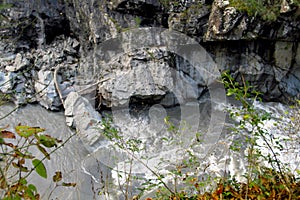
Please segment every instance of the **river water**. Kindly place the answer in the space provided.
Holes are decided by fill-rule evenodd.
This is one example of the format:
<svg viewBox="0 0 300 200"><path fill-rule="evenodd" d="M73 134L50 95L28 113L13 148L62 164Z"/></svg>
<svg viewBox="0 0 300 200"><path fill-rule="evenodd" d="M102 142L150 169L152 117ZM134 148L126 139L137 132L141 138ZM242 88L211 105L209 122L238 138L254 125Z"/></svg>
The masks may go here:
<svg viewBox="0 0 300 200"><path fill-rule="evenodd" d="M91 177L82 170L82 161L89 153L83 146L80 140L75 136L70 139L68 143L66 143L64 147L58 150L52 155L50 161L46 160L44 161L47 169L48 178L46 179L42 178L35 174L30 177L31 181L38 187L38 191L42 194L42 199L65 199L93 199L93 192L91 188ZM46 133L62 140L65 140L75 133L66 126L64 114L61 112L50 112L38 105L28 105L19 109L4 119L0 121L0 126L4 127L9 124L11 132L13 131L13 127L20 123L30 126L37 127L41 127L46 129ZM76 182L77 186L74 190L74 188L58 187L49 198L50 191L54 188L54 184L52 183L52 177L56 171L62 171L63 175L63 181L68 182ZM1 116L15 108L14 105L5 105L0 107ZM42 158L41 152L38 157Z"/></svg>
<svg viewBox="0 0 300 200"><path fill-rule="evenodd" d="M119 184L124 183L125 174L120 173L130 169L133 175L141 178L152 179L156 177L140 162L133 161L132 165L128 165L129 154L112 147L108 140L106 147L101 147L93 152L87 151L79 138L75 135L60 149L53 154L50 161L45 160L48 175L47 179L42 178L35 174L30 175L30 181L36 184L39 191L42 195L42 199L63 199L67 200L84 199L124 199ZM234 136L226 136L227 128L231 124L225 121L222 134L210 135L209 139L202 135L198 135L202 141L201 145L196 145L190 148L184 140L189 140L188 144L195 142L192 137L172 135L172 131L168 131L164 122L165 116L170 116L170 120L177 125L183 110L189 112L189 109L195 109L194 105L188 105L184 108L180 108L165 109L157 105L153 105L147 111L133 117L126 111L122 111L114 112L114 118L119 127L121 127L125 138L139 138L142 142L143 148L137 155L139 159L143 160L149 168L157 170L161 173L171 170L173 164L179 164L185 156L186 150L189 149L198 157L201 162L197 169L205 174L214 174L214 176L223 176L226 171L230 171L230 174L239 177L245 168L243 159L229 152L230 139ZM0 121L0 127L10 126L9 130L13 131L13 127L20 123L26 125L45 128L47 134L65 141L74 134L75 131L66 126L64 113L60 112L51 112L38 105L28 105L18 109L7 117ZM291 170L294 174L296 169L299 169L299 152L300 146L299 142L300 132L293 133L294 141L285 143L288 151L278 152L282 161L290 164ZM209 102L205 101L200 104L199 108L200 118L195 121L200 124L197 131L206 132L209 128L211 122L211 118L210 114L213 109L224 109L220 105L213 108ZM272 113L275 118L287 124L291 123L288 118L280 117L284 116L288 108L279 103L256 103L256 107ZM63 182L74 182L77 184L75 188L58 187L50 194L55 185L52 182L52 177L56 171L63 171ZM264 125L268 130L273 131L275 136L281 133L278 129L274 127L274 121L270 120ZM11 110L14 109L14 105L4 105L0 107L0 113L2 117ZM170 138L177 137L180 139L169 143L162 138ZM184 133L189 132L193 127L181 127ZM189 116L188 122L195 120L195 116ZM132 187L139 187L140 182L133 183ZM136 194L137 189L131 189L132 195ZM164 161L168 160L167 164L160 164ZM42 158L41 153L37 156Z"/></svg>

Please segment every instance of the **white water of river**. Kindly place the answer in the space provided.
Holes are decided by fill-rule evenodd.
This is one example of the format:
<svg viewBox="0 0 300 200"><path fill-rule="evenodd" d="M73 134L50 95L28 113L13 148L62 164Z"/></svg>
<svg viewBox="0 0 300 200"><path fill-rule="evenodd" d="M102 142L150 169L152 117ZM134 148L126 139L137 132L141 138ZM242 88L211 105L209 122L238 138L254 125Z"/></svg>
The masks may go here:
<svg viewBox="0 0 300 200"><path fill-rule="evenodd" d="M52 155L50 161L46 160L45 163L47 170L48 178L44 179L35 174L30 177L30 181L36 184L39 191L42 195L42 199L62 199L66 200L87 199L123 199L120 187L118 186L118 182L122 183L122 179L118 179L118 172L122 171L128 166L125 162L129 155L116 150L107 148L100 148L94 152L88 152L84 147L78 137L74 136L70 141ZM129 137L134 136L143 141L144 148L139 158L146 154L148 157L145 161L151 169L158 170L162 173L172 168L171 163L175 164L179 164L184 157L184 153L189 147L176 144L168 145L161 138L173 136L166 135L165 126L163 120L165 116L170 116L174 123L179 120L177 116L179 112L176 108L165 110L161 107L156 105L151 107L146 117L142 115L140 117L132 118L121 112L122 116L131 120L119 121L118 125L123 127L122 131ZM216 176L223 176L225 170L230 171L231 175L236 174L238 178L244 170L243 160L235 154L231 154L228 149L230 143L225 135L226 131L220 136L217 142L213 146L210 142L195 146L191 150L201 161L198 170L203 172L203 174L212 173ZM29 105L19 109L4 119L0 121L0 127L10 126L9 130L13 131L13 127L20 123L34 127L38 126L46 129L46 133L60 139L65 140L74 133L65 123L65 116L60 112L50 112L46 110L38 105ZM291 170L294 174L296 169L299 169L300 153L300 133L297 132L292 135L294 141L285 143L290 151L286 152L278 152L282 161L290 164ZM292 123L286 118L281 118L289 108L278 103L257 103L255 107L260 108L272 113L274 117L287 124ZM200 131L204 132L208 129L210 108L209 103L205 102L200 105L199 113L201 113L199 123ZM63 181L77 183L76 188L57 187L50 197L49 195L54 187L52 181L52 177L56 171L62 171L63 175ZM149 179L155 177L149 170L139 162L134 162L132 166L132 174ZM273 131L275 136L280 134L273 125L275 121L270 120L264 125L268 130ZM0 106L0 115L3 116L15 107L12 105ZM161 166L159 161L167 160L173 161ZM118 164L112 161L117 152ZM151 113L161 118L151 118ZM132 189L134 195L136 190ZM113 168L112 172L108 167ZM188 138L192 144L193 141ZM40 159L43 156L39 154Z"/></svg>

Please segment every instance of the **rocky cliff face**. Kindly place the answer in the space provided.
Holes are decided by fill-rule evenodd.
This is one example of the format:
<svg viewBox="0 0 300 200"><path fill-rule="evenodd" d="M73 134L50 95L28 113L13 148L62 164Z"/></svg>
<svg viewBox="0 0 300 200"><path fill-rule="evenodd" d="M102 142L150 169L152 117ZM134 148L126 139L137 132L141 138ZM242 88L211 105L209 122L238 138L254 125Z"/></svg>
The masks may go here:
<svg viewBox="0 0 300 200"><path fill-rule="evenodd" d="M300 98L300 48L299 37L300 31L299 8L293 4L282 0L281 12L277 20L272 22L248 15L231 6L229 1L217 0L213 1L203 0L194 1L188 0L177 1L167 0L115 0L111 1L75 0L53 0L41 1L33 0L28 1L8 0L1 2L12 6L1 10L0 83L1 92L13 94L16 103L38 102L47 108L55 110L60 108L61 102L71 91L78 91L97 99L96 103L109 107L112 100L111 93L122 91L123 97L128 97L134 96L138 99L167 99L165 104L169 106L175 105L177 100L166 91L169 75L168 66L188 76L199 99L208 87L187 69L187 62L183 59L158 47L126 53L123 58L117 58L106 63L99 60L99 47L104 42L134 28L143 27L159 27L183 33L199 42L210 54L220 70L229 69L237 80L241 81L243 77L254 85L263 93L266 100L279 101L287 101L294 98ZM130 78L123 80L122 89L113 87L116 79L126 75ZM155 81L151 83L144 70L138 67L147 65ZM145 84L134 85L133 81L142 80ZM57 85L61 91L61 95L57 91ZM119 96L119 104L122 100L122 96ZM153 84L155 89L148 88Z"/></svg>
<svg viewBox="0 0 300 200"><path fill-rule="evenodd" d="M240 12L226 0L96 0L1 0L0 7L0 98L6 92L16 104L38 103L50 110L64 109L67 125L77 129L76 138L84 148L70 145L78 151L86 151L90 154L83 159L75 159L75 170L81 167L92 179L103 187L107 185L106 180L99 179L99 166L109 169L116 167L116 163L112 163L111 158L117 155L124 161L127 157L121 153L115 154L109 142L100 134L102 117L97 111L113 113L114 126L120 127L125 136L141 139L149 160L150 168L156 169L162 158L178 161L173 155L185 159L176 150L188 147L195 138L194 131L204 133L203 142L196 151L204 167L213 166L212 171L224 161L227 167L226 145L235 139L217 142L224 132L223 128L225 121L224 105L225 97L224 89L215 80L222 70L229 70L238 82L248 81L262 92L265 100L288 102L292 99L300 99L300 45L299 41L300 27L299 8L289 0L282 0L281 8L276 21L269 21ZM165 128L164 119L168 116L177 125L183 123L188 126L181 137L175 139L181 147L165 146L163 140L169 135ZM94 193L94 185L86 190L75 191L79 199ZM146 177L146 173L137 163L132 171L137 173L137 177L142 176L141 180ZM232 159L233 170L240 170L241 164ZM210 161L202 162L208 155L215 157ZM86 181L79 180L85 189L89 186ZM119 190L111 192L118 194Z"/></svg>

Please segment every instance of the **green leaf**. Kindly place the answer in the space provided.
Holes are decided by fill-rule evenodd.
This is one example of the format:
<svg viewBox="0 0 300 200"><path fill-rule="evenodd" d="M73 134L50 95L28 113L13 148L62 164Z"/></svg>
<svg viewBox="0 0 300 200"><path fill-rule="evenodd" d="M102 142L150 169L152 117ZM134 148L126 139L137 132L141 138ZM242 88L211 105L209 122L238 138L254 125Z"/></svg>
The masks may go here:
<svg viewBox="0 0 300 200"><path fill-rule="evenodd" d="M22 137L27 138L33 135L34 134L36 134L40 132L44 132L46 130L38 127L22 126L22 125L20 126L16 126L15 129L18 134Z"/></svg>
<svg viewBox="0 0 300 200"><path fill-rule="evenodd" d="M229 88L227 92L227 96L231 96L237 93L236 92L234 89Z"/></svg>
<svg viewBox="0 0 300 200"><path fill-rule="evenodd" d="M28 188L26 189L25 190L25 195L24 193L25 197L26 197L30 199L35 200L36 199L34 195L34 192Z"/></svg>
<svg viewBox="0 0 300 200"><path fill-rule="evenodd" d="M56 139L51 137L52 136L46 135L40 135L39 138L39 142L46 147L49 148L56 146L57 146L56 141Z"/></svg>
<svg viewBox="0 0 300 200"><path fill-rule="evenodd" d="M40 160L36 159L35 158L32 162L32 163L34 167L36 172L42 177L46 179L47 179L47 173L46 169L44 165Z"/></svg>
<svg viewBox="0 0 300 200"><path fill-rule="evenodd" d="M19 181L20 184L22 185L26 185L27 184L27 180L25 178L21 178Z"/></svg>
<svg viewBox="0 0 300 200"><path fill-rule="evenodd" d="M30 185L29 183L28 188L35 193L37 193L37 189L35 185L31 184Z"/></svg>
<svg viewBox="0 0 300 200"><path fill-rule="evenodd" d="M33 184L29 184L27 188L25 190L24 196L22 196L26 198L24 199L29 199L33 200L40 199L35 195L37 194L37 190L35 186Z"/></svg>

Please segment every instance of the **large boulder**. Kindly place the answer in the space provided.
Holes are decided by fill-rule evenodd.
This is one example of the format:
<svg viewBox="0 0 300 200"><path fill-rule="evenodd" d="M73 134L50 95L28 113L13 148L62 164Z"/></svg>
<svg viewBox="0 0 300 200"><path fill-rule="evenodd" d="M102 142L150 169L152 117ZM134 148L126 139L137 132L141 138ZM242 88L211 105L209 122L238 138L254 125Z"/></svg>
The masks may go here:
<svg viewBox="0 0 300 200"><path fill-rule="evenodd" d="M157 48L143 49L124 54L120 57L106 64L102 68L106 81L100 83L98 89L100 104L109 107L126 107L134 98L154 103L159 103L164 106L169 107L186 103L192 99L197 99L201 94L206 86L205 82L197 70L189 65L189 63L183 59L175 57L178 61L171 63L172 54L165 49Z"/></svg>
<svg viewBox="0 0 300 200"><path fill-rule="evenodd" d="M101 146L100 142L103 142L103 136L101 136L99 128L101 124L101 117L99 114L90 103L89 100L81 96L75 92L71 92L67 97L64 103L66 120L67 125L76 128L77 133L79 137L83 143L86 148L91 152L100 146Z"/></svg>

